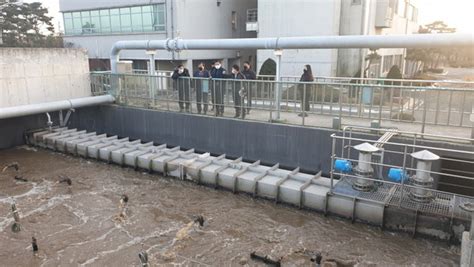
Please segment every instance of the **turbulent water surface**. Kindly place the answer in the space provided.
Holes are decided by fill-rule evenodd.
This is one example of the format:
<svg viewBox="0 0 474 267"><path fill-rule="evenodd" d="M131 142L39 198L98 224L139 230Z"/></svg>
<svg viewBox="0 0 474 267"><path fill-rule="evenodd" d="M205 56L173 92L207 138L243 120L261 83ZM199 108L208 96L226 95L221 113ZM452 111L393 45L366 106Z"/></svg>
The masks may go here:
<svg viewBox="0 0 474 267"><path fill-rule="evenodd" d="M139 266L138 252L147 250L151 266L165 265L178 266L233 266L246 265L255 266L261 264L249 258L249 254L253 251L281 260L283 266L311 266L309 251L320 251L325 259L336 259L341 264L364 266L456 266L459 261L459 248L449 246L444 243L411 238L407 235L384 232L377 228L332 217L325 217L320 214L275 204L269 201L253 199L245 195L238 195L185 182L139 172L133 170L47 151L20 147L0 152L0 167L15 160L21 164L20 173L28 182L14 181L15 170L10 169L0 174L0 266ZM11 226L13 222L11 205L15 201L21 216L22 230L18 233L12 233ZM119 199L123 193L128 194L129 200L125 218L120 218ZM206 220L203 228L189 224L195 215L202 215ZM40 252L34 257L31 247L31 236L36 237ZM72 186L59 182L59 175L72 178Z"/></svg>

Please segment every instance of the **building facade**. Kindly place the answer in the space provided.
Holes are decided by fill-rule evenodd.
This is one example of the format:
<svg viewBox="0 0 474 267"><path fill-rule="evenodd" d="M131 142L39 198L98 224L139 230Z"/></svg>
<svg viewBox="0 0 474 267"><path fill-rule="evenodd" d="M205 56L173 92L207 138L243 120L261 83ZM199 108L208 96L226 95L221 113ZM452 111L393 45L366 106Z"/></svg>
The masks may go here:
<svg viewBox="0 0 474 267"><path fill-rule="evenodd" d="M87 49L91 62L91 69L109 69L109 51L115 42L121 40L155 40L171 38L196 39L225 38L252 38L306 36L350 35L368 34L373 35L396 34L411 34L418 29L417 19L418 13L415 0L174 0L118 0L113 2L102 0L90 0L76 1L60 0L60 9L64 16L65 41L68 45ZM291 76L300 75L305 64L311 64L315 76L353 76L362 68L366 69L366 75L372 77L384 76L393 65L397 65L408 74L404 62L404 49L380 49L376 51L379 57L369 62L371 67L365 59L368 53L367 49L301 49L301 50L283 50L281 72L282 76ZM221 59L226 67L246 60L256 64L257 70L265 69L266 62L274 66L276 58L272 50L244 51L225 51L221 50L207 51L191 51L176 52L158 51L155 65L162 70L170 70L178 64L183 64L192 70L202 61L210 65L213 60ZM146 69L149 56L142 51L122 51L121 59L134 61L134 69Z"/></svg>
<svg viewBox="0 0 474 267"><path fill-rule="evenodd" d="M257 32L258 37L322 36L327 35L355 35L368 34L373 35L396 34L410 34L417 30L417 17L418 11L413 0L290 0L258 0L258 7L253 13L248 15L247 30ZM367 54L366 49L303 49L299 50L283 50L281 72L283 76L300 75L305 64L311 64L315 76L354 76L361 67L361 63ZM378 49L377 54L382 56L377 60L372 61L368 75L378 77L389 70L392 65L398 65L403 68L404 49ZM257 50L257 60L259 69L266 63L270 61L277 61L273 51L265 50Z"/></svg>
<svg viewBox="0 0 474 267"><path fill-rule="evenodd" d="M60 0L60 10L63 14L65 34L64 40L67 45L87 49L91 62L91 69L108 69L110 52L114 43L121 40L163 40L169 38L198 39L225 38L255 38L257 33L245 31L245 21L247 9L255 8L258 0L116 0L112 2L103 0L86 0L78 1ZM224 66L249 60L255 61L255 51L186 51L176 52L158 51L155 56L157 69L164 70L170 70L179 64L183 64L192 71L201 61L209 64L216 59L223 60ZM150 56L142 51L122 51L120 57L125 60L133 60L135 69L145 69Z"/></svg>

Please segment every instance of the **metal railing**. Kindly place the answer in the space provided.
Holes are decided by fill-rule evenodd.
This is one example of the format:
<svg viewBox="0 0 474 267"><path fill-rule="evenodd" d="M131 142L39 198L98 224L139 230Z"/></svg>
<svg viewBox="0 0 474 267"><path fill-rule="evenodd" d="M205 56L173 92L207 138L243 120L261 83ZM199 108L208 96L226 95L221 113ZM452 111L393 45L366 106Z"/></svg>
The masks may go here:
<svg viewBox="0 0 474 267"><path fill-rule="evenodd" d="M354 166L360 163L356 158L358 153L354 150L354 146L365 142L374 143L374 140L355 138L351 136L332 134L332 141L331 168L330 174L331 182L331 193L374 202L386 205L413 210L419 212L441 215L452 219L457 218L470 219L469 213L462 210L459 205L466 202L474 203L474 197L423 187L430 201L421 202L412 196L412 191L421 188L411 184L411 178L417 171L411 153L425 149L439 155L441 160L456 162L469 165L474 167L474 152L468 151L418 145L414 143L408 144L388 141L383 144L387 146L372 155L372 162L361 162L370 164L374 171L372 177L364 177L351 172L344 172L335 168L335 160L347 160ZM459 179L470 182L474 182L474 177L467 175L462 175L433 170L426 172L435 179L435 184L439 183L439 178L450 179ZM353 187L354 182L359 179L373 182L373 189L366 191L358 191ZM405 177L398 181L388 179L388 172L390 168L396 168L401 170ZM400 133L404 136L409 136L413 133ZM456 158L448 157L455 154ZM380 129L370 129L375 132ZM389 158L389 164L384 159Z"/></svg>
<svg viewBox="0 0 474 267"><path fill-rule="evenodd" d="M279 109L283 123L323 127L332 127L332 118L336 117L353 125L368 126L374 119L381 125L391 122L399 126L408 125L421 125L423 134L426 126L444 126L466 128L472 128L471 116L474 102L474 91L471 83L447 82L437 87L431 86L420 86L427 81L383 80L377 79L361 82L354 82L352 78L341 78L321 77L312 82L260 80L203 79L195 78L181 78L176 82L168 75L114 74L100 72L91 74L92 93L97 94L109 93L115 95L119 104L178 111L182 109L195 114L207 104L209 111L217 106L225 109L224 116L234 116L234 110L243 109L251 109L253 113L245 119L265 121L272 121L272 115ZM282 99L279 107L275 106L275 91L280 86ZM244 92L245 96L240 96L239 91ZM206 112L211 116L215 113ZM203 90L202 85L208 86Z"/></svg>

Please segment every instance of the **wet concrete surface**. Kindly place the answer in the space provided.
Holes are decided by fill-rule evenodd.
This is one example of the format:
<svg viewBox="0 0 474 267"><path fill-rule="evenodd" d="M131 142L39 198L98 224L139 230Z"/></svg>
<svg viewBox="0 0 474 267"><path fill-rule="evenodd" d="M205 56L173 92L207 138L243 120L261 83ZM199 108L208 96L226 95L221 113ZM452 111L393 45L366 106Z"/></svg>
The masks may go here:
<svg viewBox="0 0 474 267"><path fill-rule="evenodd" d="M14 160L20 163L20 172L29 182L17 181L13 179L15 172L10 169L0 174L0 266L139 266L138 254L142 248L148 252L151 266L265 266L249 258L252 251L275 258L282 258L282 266L313 266L304 250L322 252L323 259L335 259L350 266L455 266L459 264L460 250L458 246L449 246L445 243L421 239L411 239L408 235L381 231L377 228L315 213L281 205L276 205L272 202L196 185L189 182L175 180L102 163L30 147L19 147L0 151L0 168ZM15 201L20 212L22 231L14 234L11 229L12 222L11 205ZM129 198L125 219L118 218L120 196L125 193ZM195 215L202 215L206 220L204 226L188 225ZM31 246L32 235L36 237L39 248L39 254L34 257ZM72 178L72 186L59 182L59 175Z"/></svg>

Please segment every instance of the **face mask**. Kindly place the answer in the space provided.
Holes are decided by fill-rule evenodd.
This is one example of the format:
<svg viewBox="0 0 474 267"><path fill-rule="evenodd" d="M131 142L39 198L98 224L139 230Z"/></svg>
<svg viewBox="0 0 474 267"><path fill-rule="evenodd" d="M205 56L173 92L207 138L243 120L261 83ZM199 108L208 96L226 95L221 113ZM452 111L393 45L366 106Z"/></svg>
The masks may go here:
<svg viewBox="0 0 474 267"><path fill-rule="evenodd" d="M180 74L184 72L184 69L180 68L179 70L178 68L178 73L180 73Z"/></svg>
<svg viewBox="0 0 474 267"><path fill-rule="evenodd" d="M221 65L215 65L215 67L216 69L220 69Z"/></svg>
<svg viewBox="0 0 474 267"><path fill-rule="evenodd" d="M199 69L201 72L204 68L203 67L199 67Z"/></svg>
<svg viewBox="0 0 474 267"><path fill-rule="evenodd" d="M233 69L232 72L233 74L237 74L238 72L237 71Z"/></svg>
<svg viewBox="0 0 474 267"><path fill-rule="evenodd" d="M244 66L244 70L248 70L249 68L249 66Z"/></svg>

